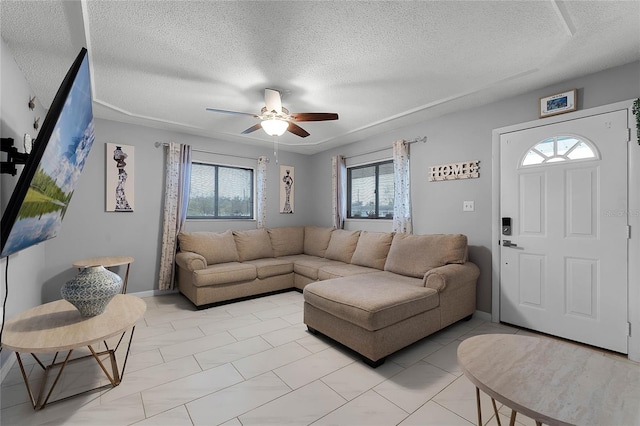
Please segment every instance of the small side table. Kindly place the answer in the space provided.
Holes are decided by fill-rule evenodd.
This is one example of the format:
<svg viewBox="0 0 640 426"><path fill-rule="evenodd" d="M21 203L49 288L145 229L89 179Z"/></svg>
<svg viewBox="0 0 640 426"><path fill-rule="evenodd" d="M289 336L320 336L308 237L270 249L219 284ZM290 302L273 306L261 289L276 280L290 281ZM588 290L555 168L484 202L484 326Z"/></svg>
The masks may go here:
<svg viewBox="0 0 640 426"><path fill-rule="evenodd" d="M96 266L100 265L106 268L124 265L127 265L125 276L123 281L122 294L126 294L127 285L130 267L131 263L134 263L134 258L130 256L106 256L104 257L98 257L81 260L73 262L72 266L81 270L82 269L91 266Z"/></svg>
<svg viewBox="0 0 640 426"><path fill-rule="evenodd" d="M70 363L92 357L110 382L106 386L118 386L123 378L136 324L143 316L146 310L146 303L138 297L118 294L111 300L103 314L88 318L82 317L76 308L65 300L59 300L35 307L20 314L6 322L2 340L3 347L14 351L34 410L43 409L49 401L66 366ZM21 354L30 353L44 371L37 395L32 389L23 364ZM121 370L117 364L116 353L128 329L131 332L124 357L124 363ZM73 350L87 346L91 354L71 359ZM36 354L55 353L53 360L49 365L44 365ZM120 335L116 347L110 348L105 340ZM47 386L48 376L56 367L58 370L53 383ZM111 374L107 369L100 356L108 356L111 364ZM97 353L93 345L104 342L106 349ZM68 351L63 361L57 361L58 354L63 351ZM105 387L99 387L81 392L76 395Z"/></svg>

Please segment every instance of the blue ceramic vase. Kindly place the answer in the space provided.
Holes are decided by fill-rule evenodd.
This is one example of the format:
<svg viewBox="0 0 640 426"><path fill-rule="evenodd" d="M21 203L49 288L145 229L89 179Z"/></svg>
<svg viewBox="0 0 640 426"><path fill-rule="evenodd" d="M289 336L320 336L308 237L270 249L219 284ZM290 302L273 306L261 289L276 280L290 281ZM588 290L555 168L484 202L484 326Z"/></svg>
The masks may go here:
<svg viewBox="0 0 640 426"><path fill-rule="evenodd" d="M66 300L75 306L83 317L92 317L103 313L107 305L115 295L121 292L122 286L122 280L120 276L106 269L102 266L90 266L82 270L76 277L64 284L61 290L61 296Z"/></svg>

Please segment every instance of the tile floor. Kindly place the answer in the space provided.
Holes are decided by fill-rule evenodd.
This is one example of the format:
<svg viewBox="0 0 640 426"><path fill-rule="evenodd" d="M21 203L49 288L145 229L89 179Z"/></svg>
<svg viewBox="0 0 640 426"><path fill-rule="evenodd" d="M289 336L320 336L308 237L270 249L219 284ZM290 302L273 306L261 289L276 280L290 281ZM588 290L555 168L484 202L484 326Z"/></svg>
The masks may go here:
<svg viewBox="0 0 640 426"><path fill-rule="evenodd" d="M37 412L32 409L16 362L0 388L0 424L5 425L75 424L80 425L266 425L468 425L477 423L475 388L463 375L456 362L456 348L468 336L490 333L526 333L518 329L477 319L455 324L387 358L386 364L374 370L363 364L355 354L325 338L310 335L302 321L303 298L300 293L293 291L198 311L183 296L176 294L146 298L147 313L137 325L123 381L118 387L86 394L53 404ZM104 376L93 359L69 365L52 399L56 399L105 382ZM483 411L487 424L497 424L489 398L483 395ZM43 372L30 357L25 357L30 378L36 383ZM508 424L510 411L505 407L499 407L502 424ZM518 415L518 424L535 424L529 419Z"/></svg>

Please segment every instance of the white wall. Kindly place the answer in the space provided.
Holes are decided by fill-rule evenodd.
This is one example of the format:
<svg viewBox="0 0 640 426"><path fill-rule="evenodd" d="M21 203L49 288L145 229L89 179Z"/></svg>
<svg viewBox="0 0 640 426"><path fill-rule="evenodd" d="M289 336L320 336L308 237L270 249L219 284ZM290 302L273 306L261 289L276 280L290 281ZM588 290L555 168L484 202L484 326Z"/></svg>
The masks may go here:
<svg viewBox="0 0 640 426"><path fill-rule="evenodd" d="M40 125L44 119L45 111L36 98L36 108L32 112L28 106L28 102L33 93L22 72L14 60L13 55L4 40L0 40L0 112L0 137L5 138L13 138L18 151L23 152L23 136L26 132L35 138L38 132L33 127L34 118L41 117ZM30 307L40 304L42 300L41 289L41 283L44 277L43 270L39 267L45 263L45 254L44 243L14 254L7 258L0 259L1 279L0 300L3 300L8 291L6 310L5 314L7 319ZM0 206L3 213L24 166L17 166L18 173L15 177L8 174L0 174ZM12 354L8 351L3 350L0 354L0 365L4 365L5 360ZM5 269L8 263L8 279L5 283ZM6 161L6 154L2 153L2 161Z"/></svg>
<svg viewBox="0 0 640 426"><path fill-rule="evenodd" d="M394 140L428 136L427 144L417 143L410 147L414 233L462 233L467 235L470 247L470 259L479 265L481 272L478 286L477 309L486 312L491 312L491 247L498 242L492 240L492 130L497 128L538 119L538 101L540 97L574 88L578 88L578 106L580 110L630 99L640 97L640 61L569 81L494 103L449 114L420 124L399 129L362 141L314 155L313 160L314 186L311 190L316 194L317 214L312 221L324 225L331 225L331 156L340 154L346 156L356 163L391 157L391 145ZM467 160L480 160L480 177L476 179L440 182L428 182L428 166L458 162ZM347 221L346 228L391 231L391 221ZM475 200L475 212L462 212L462 205L465 200ZM385 151L363 156L356 155L386 147Z"/></svg>

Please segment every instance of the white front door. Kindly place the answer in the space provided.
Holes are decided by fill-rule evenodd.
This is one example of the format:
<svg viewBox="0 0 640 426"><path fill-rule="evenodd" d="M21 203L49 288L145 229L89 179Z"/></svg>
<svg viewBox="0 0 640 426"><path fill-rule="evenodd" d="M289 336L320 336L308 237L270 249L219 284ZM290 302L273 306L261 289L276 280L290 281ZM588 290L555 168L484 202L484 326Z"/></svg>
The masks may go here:
<svg viewBox="0 0 640 426"><path fill-rule="evenodd" d="M626 109L501 135L501 217L511 220L511 235L502 235L500 283L500 321L623 353L628 353L627 293L628 281L627 154L629 134Z"/></svg>

